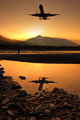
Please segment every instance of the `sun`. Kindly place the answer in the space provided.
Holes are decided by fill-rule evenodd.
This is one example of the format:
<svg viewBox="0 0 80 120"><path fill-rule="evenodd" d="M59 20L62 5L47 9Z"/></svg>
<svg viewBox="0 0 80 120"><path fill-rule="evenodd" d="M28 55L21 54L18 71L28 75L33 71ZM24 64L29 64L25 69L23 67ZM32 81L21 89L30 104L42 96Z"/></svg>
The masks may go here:
<svg viewBox="0 0 80 120"><path fill-rule="evenodd" d="M37 36L41 34L41 28L36 28L32 30L32 34L33 36Z"/></svg>

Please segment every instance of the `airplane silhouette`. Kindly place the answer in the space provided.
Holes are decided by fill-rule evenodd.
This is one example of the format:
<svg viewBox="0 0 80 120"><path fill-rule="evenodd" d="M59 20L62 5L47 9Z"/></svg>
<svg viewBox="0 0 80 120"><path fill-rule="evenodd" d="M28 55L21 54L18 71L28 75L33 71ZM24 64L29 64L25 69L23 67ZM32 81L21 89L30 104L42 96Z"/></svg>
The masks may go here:
<svg viewBox="0 0 80 120"><path fill-rule="evenodd" d="M51 83L57 83L57 82L45 80L48 79L50 78L47 78L43 77L39 77L39 80L33 80L28 82L31 82L40 83L38 90L41 91L42 89L43 84L46 83L46 84ZM40 78L41 78L43 79L40 80Z"/></svg>
<svg viewBox="0 0 80 120"><path fill-rule="evenodd" d="M27 14L30 15L34 16L39 17L40 20L51 20L46 17L49 17L59 15L61 14L56 14L44 13L43 5L41 4L39 5L40 13L32 14Z"/></svg>

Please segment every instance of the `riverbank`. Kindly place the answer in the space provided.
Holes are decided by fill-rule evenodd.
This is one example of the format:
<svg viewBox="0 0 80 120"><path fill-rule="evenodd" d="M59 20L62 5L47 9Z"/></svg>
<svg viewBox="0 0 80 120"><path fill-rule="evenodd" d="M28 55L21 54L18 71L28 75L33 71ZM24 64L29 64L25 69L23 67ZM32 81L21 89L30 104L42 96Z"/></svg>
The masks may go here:
<svg viewBox="0 0 80 120"><path fill-rule="evenodd" d="M76 63L74 64L80 64L80 53L72 53L74 54L70 53L72 54L1 54L0 56L0 60L4 60L2 59L7 60L19 61L26 62L41 63L74 63L72 64Z"/></svg>
<svg viewBox="0 0 80 120"><path fill-rule="evenodd" d="M40 119L45 120L80 120L80 100L78 96L77 95L69 94L68 93L68 92L62 89L57 88L53 88L53 90L52 91L44 90L41 92L37 92L33 95L29 94L28 95L26 91L21 89L21 85L13 81L12 77L4 76L0 76L0 110L0 120L42 120Z"/></svg>

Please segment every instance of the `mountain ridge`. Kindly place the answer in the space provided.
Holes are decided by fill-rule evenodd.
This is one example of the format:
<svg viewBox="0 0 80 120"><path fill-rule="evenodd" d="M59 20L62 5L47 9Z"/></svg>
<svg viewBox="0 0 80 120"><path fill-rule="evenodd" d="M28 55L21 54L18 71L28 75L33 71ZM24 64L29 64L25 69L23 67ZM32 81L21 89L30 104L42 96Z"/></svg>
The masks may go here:
<svg viewBox="0 0 80 120"><path fill-rule="evenodd" d="M17 45L15 44L20 45L29 45L33 46L31 45L45 46L79 46L79 44L77 44L69 40L61 38L55 38L47 37L43 37L40 35L37 36L29 39L27 40L23 40L25 41L11 39L4 37L1 35L0 36L0 44L12 44Z"/></svg>
<svg viewBox="0 0 80 120"><path fill-rule="evenodd" d="M79 46L79 45L69 40L60 38L55 38L47 37L43 37L39 35L39 36L32 38L31 38L27 40L24 40L28 43L33 43L31 44L36 45L49 46Z"/></svg>

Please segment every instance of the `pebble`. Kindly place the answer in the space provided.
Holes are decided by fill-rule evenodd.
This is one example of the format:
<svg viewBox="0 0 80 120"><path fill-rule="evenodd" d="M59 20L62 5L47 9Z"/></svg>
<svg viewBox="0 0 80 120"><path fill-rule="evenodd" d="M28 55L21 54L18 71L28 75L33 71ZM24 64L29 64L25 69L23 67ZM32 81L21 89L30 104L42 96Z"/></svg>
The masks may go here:
<svg viewBox="0 0 80 120"><path fill-rule="evenodd" d="M39 118L42 118L43 116L43 114L39 114Z"/></svg>
<svg viewBox="0 0 80 120"><path fill-rule="evenodd" d="M51 115L51 111L50 110L46 110L45 109L44 114L47 116Z"/></svg>
<svg viewBox="0 0 80 120"><path fill-rule="evenodd" d="M62 120L60 119L62 118L59 117L55 118L55 120Z"/></svg>
<svg viewBox="0 0 80 120"><path fill-rule="evenodd" d="M56 109L55 105L52 103L50 103L50 110L52 111Z"/></svg>
<svg viewBox="0 0 80 120"><path fill-rule="evenodd" d="M50 119L53 120L55 120L55 118Z"/></svg>
<svg viewBox="0 0 80 120"><path fill-rule="evenodd" d="M10 116L14 116L14 114L9 110L7 110L7 114Z"/></svg>
<svg viewBox="0 0 80 120"><path fill-rule="evenodd" d="M8 110L8 107L4 106L2 106L1 109L6 110Z"/></svg>
<svg viewBox="0 0 80 120"><path fill-rule="evenodd" d="M8 102L9 102L9 98L7 98L1 103L4 105Z"/></svg>
<svg viewBox="0 0 80 120"><path fill-rule="evenodd" d="M42 112L42 109L40 104L39 106L37 106L35 110L35 114L38 114Z"/></svg>
<svg viewBox="0 0 80 120"><path fill-rule="evenodd" d="M36 120L35 117L30 117L30 119L28 120Z"/></svg>
<svg viewBox="0 0 80 120"><path fill-rule="evenodd" d="M44 100L44 97L43 96L38 99L43 100Z"/></svg>
<svg viewBox="0 0 80 120"><path fill-rule="evenodd" d="M25 80L27 78L24 76L19 76L19 78Z"/></svg>
<svg viewBox="0 0 80 120"><path fill-rule="evenodd" d="M67 102L64 102L63 106L66 108L72 109L72 105Z"/></svg>

